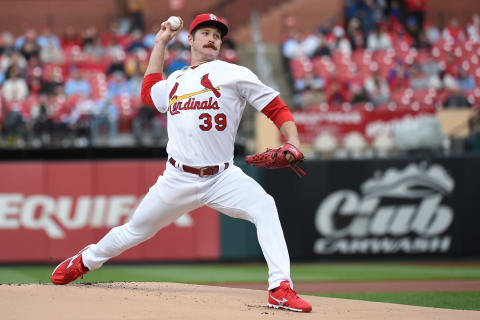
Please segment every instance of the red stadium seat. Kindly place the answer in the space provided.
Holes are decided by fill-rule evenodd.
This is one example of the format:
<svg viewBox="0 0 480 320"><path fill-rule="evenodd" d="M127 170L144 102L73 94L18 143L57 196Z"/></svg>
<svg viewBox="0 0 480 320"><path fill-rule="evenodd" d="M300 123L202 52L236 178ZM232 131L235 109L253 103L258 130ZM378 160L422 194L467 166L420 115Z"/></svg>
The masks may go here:
<svg viewBox="0 0 480 320"><path fill-rule="evenodd" d="M317 57L312 60L312 65L313 71L316 76L320 76L324 78L328 78L332 75L335 70L335 66L331 60L330 58L324 57Z"/></svg>
<svg viewBox="0 0 480 320"><path fill-rule="evenodd" d="M304 78L309 68L310 61L309 60L305 58L306 59L291 59L289 63L291 72L294 79L295 80ZM310 68L311 70L311 65Z"/></svg>

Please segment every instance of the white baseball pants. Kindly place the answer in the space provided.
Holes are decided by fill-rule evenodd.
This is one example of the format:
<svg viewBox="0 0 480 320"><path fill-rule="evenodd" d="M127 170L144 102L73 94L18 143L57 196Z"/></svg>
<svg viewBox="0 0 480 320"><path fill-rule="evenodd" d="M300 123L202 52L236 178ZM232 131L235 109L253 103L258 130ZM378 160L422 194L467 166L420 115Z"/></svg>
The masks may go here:
<svg viewBox="0 0 480 320"><path fill-rule="evenodd" d="M256 181L244 173L239 167L232 165L227 169L213 176L203 177L181 171L167 162L167 167L163 174L151 188L134 212L133 216L126 224L111 229L98 243L91 246L82 253L83 264L91 270L98 269L108 260L154 236L160 229L170 224L182 215L202 206L207 206L231 217L245 219L255 224L257 231L258 240L267 263L269 271L269 290L279 286L281 281L288 280L293 286L290 276L290 264L288 251L274 200Z"/></svg>

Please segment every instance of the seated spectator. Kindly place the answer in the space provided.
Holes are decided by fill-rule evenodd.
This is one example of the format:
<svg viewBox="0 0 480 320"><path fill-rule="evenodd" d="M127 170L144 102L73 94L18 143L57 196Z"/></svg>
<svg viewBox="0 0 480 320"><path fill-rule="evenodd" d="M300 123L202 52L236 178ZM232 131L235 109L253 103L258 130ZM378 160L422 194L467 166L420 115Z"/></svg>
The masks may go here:
<svg viewBox="0 0 480 320"><path fill-rule="evenodd" d="M109 25L109 27L107 31L102 34L101 39L102 43L104 46L108 46L112 41L117 42L122 37L118 21L114 20Z"/></svg>
<svg viewBox="0 0 480 320"><path fill-rule="evenodd" d="M352 83L351 88L352 99L351 103L354 104L365 103L370 101L369 95L364 86L359 85L354 83Z"/></svg>
<svg viewBox="0 0 480 320"><path fill-rule="evenodd" d="M332 32L335 37L334 41L334 45L335 49L341 51L339 52L350 54L352 51L352 47L349 40L348 39L345 35L345 30L340 26L335 26L332 31Z"/></svg>
<svg viewBox="0 0 480 320"><path fill-rule="evenodd" d="M68 50L75 46L76 46L80 47L82 43L80 38L77 32L73 26L68 26L65 30L64 35L63 33L62 41L61 45L64 50Z"/></svg>
<svg viewBox="0 0 480 320"><path fill-rule="evenodd" d="M347 32L347 36L350 42L353 51L354 50L361 49L365 48L365 40L362 32L360 26L360 22L361 21L356 18L354 18L349 21Z"/></svg>
<svg viewBox="0 0 480 320"><path fill-rule="evenodd" d="M18 69L14 64L10 70L9 76L4 83L2 89L2 94L4 98L8 101L21 101L25 100L28 94L28 87L25 79L21 78L19 74Z"/></svg>
<svg viewBox="0 0 480 320"><path fill-rule="evenodd" d="M422 32L422 27L418 24L417 20L412 17L408 17L405 23L406 32L410 35L413 40L413 46L417 48L420 47L420 36Z"/></svg>
<svg viewBox="0 0 480 320"><path fill-rule="evenodd" d="M43 78L43 82L42 80L43 85L41 91L41 93L48 94L46 95L51 95L55 93L56 88L63 85L63 78L62 74L59 69L53 68L51 68L45 72Z"/></svg>
<svg viewBox="0 0 480 320"><path fill-rule="evenodd" d="M380 50L384 50L392 48L392 44L390 36L386 33L386 28L385 24L381 23L373 32L369 34L367 41L367 48L372 51Z"/></svg>
<svg viewBox="0 0 480 320"><path fill-rule="evenodd" d="M392 0L390 4L390 8L388 18L390 24L395 23L397 23L403 20L403 14L402 9L400 5L399 0Z"/></svg>
<svg viewBox="0 0 480 320"><path fill-rule="evenodd" d="M160 29L160 24L157 23L152 26L151 32L145 35L143 39L143 44L145 48L152 49L155 43L155 37L158 32Z"/></svg>
<svg viewBox="0 0 480 320"><path fill-rule="evenodd" d="M113 74L111 79L108 84L108 94L107 94L110 100L122 94L129 94L129 88L128 83L123 73L119 71L118 71Z"/></svg>
<svg viewBox="0 0 480 320"><path fill-rule="evenodd" d="M283 44L282 47L282 53L285 58L290 59L299 57L304 56L301 46L301 34L294 30L291 30L289 37Z"/></svg>
<svg viewBox="0 0 480 320"><path fill-rule="evenodd" d="M83 147L91 144L90 125L92 115L96 107L95 103L86 93L80 94L73 108L71 113L68 118L68 122L74 134L76 146Z"/></svg>
<svg viewBox="0 0 480 320"><path fill-rule="evenodd" d="M53 33L50 27L51 26L44 26L41 33L38 37L36 41L37 45L42 49L48 46L56 49L60 51L61 47L60 41L57 35Z"/></svg>
<svg viewBox="0 0 480 320"><path fill-rule="evenodd" d="M99 37L95 37L92 41L93 42L89 45L83 48L83 52L87 54L92 56L97 61L102 59L105 55L106 51L102 44L100 39Z"/></svg>
<svg viewBox="0 0 480 320"><path fill-rule="evenodd" d="M14 40L13 35L9 32L3 32L0 38L0 56L10 54L15 50L14 47Z"/></svg>
<svg viewBox="0 0 480 320"><path fill-rule="evenodd" d="M316 34L318 41L318 45L312 56L314 57L323 56L331 56L331 50L327 43L327 42L324 35L320 32L317 32Z"/></svg>
<svg viewBox="0 0 480 320"><path fill-rule="evenodd" d="M125 71L125 75L129 78L139 73L140 74L144 74L146 69L146 61L147 53L144 51L137 51L137 53L127 58L124 62Z"/></svg>
<svg viewBox="0 0 480 320"><path fill-rule="evenodd" d="M314 53L317 49L319 45L319 39L317 35L318 34L313 33L306 35L306 37L300 43L301 50L305 56L310 57L312 57Z"/></svg>
<svg viewBox="0 0 480 320"><path fill-rule="evenodd" d="M141 89L143 78L143 73L141 73L139 69L128 79L128 92L131 97L139 96L140 91L141 93Z"/></svg>
<svg viewBox="0 0 480 320"><path fill-rule="evenodd" d="M43 67L40 61L39 57L33 57L28 61L27 66L26 74L27 80L27 84L30 77L39 77L42 75L42 71Z"/></svg>
<svg viewBox="0 0 480 320"><path fill-rule="evenodd" d="M52 140L53 128L53 122L51 118L51 113L52 111L48 102L48 96L42 93L39 97L39 102L32 107L31 114L32 126L33 140L33 144L40 146L45 146L49 144Z"/></svg>
<svg viewBox="0 0 480 320"><path fill-rule="evenodd" d="M295 80L295 88L296 92L294 95L294 106L298 108L307 108L314 104L317 104L321 102L325 101L325 97L324 92L325 82L323 78L317 77L311 71L306 74L305 78Z"/></svg>
<svg viewBox="0 0 480 320"><path fill-rule="evenodd" d="M304 78L297 79L294 84L294 89L299 92L303 91L307 89L312 89L316 90L319 89L323 89L325 86L325 80L319 76L315 76L315 75L312 71L308 71L305 76Z"/></svg>
<svg viewBox="0 0 480 320"><path fill-rule="evenodd" d="M44 85L44 83L40 75L34 74L31 75L33 76L29 76L27 80L27 84L29 89L30 94L35 96L39 94L42 90Z"/></svg>
<svg viewBox="0 0 480 320"><path fill-rule="evenodd" d="M409 70L410 76L410 86L415 90L423 90L427 89L431 87L431 82L432 80L421 70L420 66L416 64L412 64Z"/></svg>
<svg viewBox="0 0 480 320"><path fill-rule="evenodd" d="M148 48L143 44L143 35L141 31L139 30L134 30L131 35L132 37L132 39L128 46L126 50L128 53L132 53L140 49L144 50Z"/></svg>
<svg viewBox="0 0 480 320"><path fill-rule="evenodd" d="M427 4L427 0L407 0L405 1L406 5L407 13L409 19L413 19L415 22L419 27L421 29L423 28L426 9Z"/></svg>
<svg viewBox="0 0 480 320"><path fill-rule="evenodd" d="M4 117L3 123L1 127L3 140L7 141L7 144L16 146L20 145L18 139L21 138L24 140L20 140L24 143L28 140L27 121L24 117L25 111L22 104L14 100L9 106Z"/></svg>
<svg viewBox="0 0 480 320"><path fill-rule="evenodd" d="M110 75L116 72L120 72L124 74L126 73L124 62L125 55L123 54L119 55L117 55L113 56L113 60L112 61L108 67L105 74Z"/></svg>
<svg viewBox="0 0 480 320"><path fill-rule="evenodd" d="M125 56L125 52L122 45L118 42L117 38L113 37L107 45L105 45L106 53L106 55L112 58L123 59Z"/></svg>
<svg viewBox="0 0 480 320"><path fill-rule="evenodd" d="M24 56L27 61L28 62L32 57L39 58L40 54L40 48L34 39L27 38L24 44L20 50L20 53Z"/></svg>
<svg viewBox="0 0 480 320"><path fill-rule="evenodd" d="M382 16L381 9L376 5L375 0L364 0L360 15L361 17L361 24L362 32L365 38L374 30L377 24L380 20Z"/></svg>
<svg viewBox="0 0 480 320"><path fill-rule="evenodd" d="M468 38L474 42L476 43L480 42L480 15L476 12L472 17L472 21L467 25L466 29L468 34Z"/></svg>
<svg viewBox="0 0 480 320"><path fill-rule="evenodd" d="M383 78L377 70L370 76L365 79L364 86L367 93L371 102L376 105L380 105L386 103L390 100L390 92L388 84Z"/></svg>
<svg viewBox="0 0 480 320"><path fill-rule="evenodd" d="M75 68L72 72L72 76L65 84L65 93L67 96L78 95L82 95L89 96L91 93L91 88L89 83L83 76L81 71Z"/></svg>
<svg viewBox="0 0 480 320"><path fill-rule="evenodd" d="M20 53L16 52L12 52L10 53L2 56L0 66L0 72L7 74L4 76L8 77L9 75L9 69L14 66L18 69L17 70L21 75L25 73L27 66L27 62L23 56Z"/></svg>
<svg viewBox="0 0 480 320"><path fill-rule="evenodd" d="M40 54L40 60L44 63L54 63L58 64L63 62L64 58L62 50L55 45L51 38L46 38L46 42L42 47L41 45Z"/></svg>
<svg viewBox="0 0 480 320"><path fill-rule="evenodd" d="M167 74L170 74L177 70L179 70L189 65L189 63L187 60L187 55L186 51L182 48L180 44L175 43L175 44L171 46L170 50L172 57L172 58L166 67Z"/></svg>
<svg viewBox="0 0 480 320"><path fill-rule="evenodd" d="M442 37L446 40L457 41L462 41L466 39L466 37L462 27L460 25L458 19L455 17L450 20L449 26L445 27L442 33Z"/></svg>
<svg viewBox="0 0 480 320"><path fill-rule="evenodd" d="M98 140L100 132L103 127L106 127L108 131L108 143L113 146L117 145L118 117L119 112L118 110L118 106L114 104L112 100L108 98L98 101L93 111L92 116L90 129L90 133L92 138L92 145L99 145L99 140Z"/></svg>
<svg viewBox="0 0 480 320"><path fill-rule="evenodd" d="M410 87L409 79L410 77L408 70L401 61L398 61L392 68L389 72L387 76L387 81L389 85L389 87L391 91L402 90L407 88Z"/></svg>
<svg viewBox="0 0 480 320"><path fill-rule="evenodd" d="M459 85L460 90L465 93L466 92L473 90L475 87L475 81L473 77L469 74L467 72L464 68L460 68L458 72L457 79L457 81Z"/></svg>
<svg viewBox="0 0 480 320"><path fill-rule="evenodd" d="M433 44L437 43L441 36L440 31L436 26L431 24L427 22L425 25L425 35L428 42L428 43Z"/></svg>
<svg viewBox="0 0 480 320"><path fill-rule="evenodd" d="M326 92L326 99L328 104L333 105L339 105L345 102L349 102L349 100L347 84L342 82L335 76L327 81Z"/></svg>
<svg viewBox="0 0 480 320"><path fill-rule="evenodd" d="M24 45L27 39L30 39L35 40L37 36L37 34L36 30L32 28L26 27L26 28L23 35L19 36L16 40L14 46L16 51L20 51L20 50Z"/></svg>
<svg viewBox="0 0 480 320"><path fill-rule="evenodd" d="M70 125L70 116L73 106L69 105L66 101L62 86L58 86L53 94L46 96L48 97L47 102L50 110L49 114L52 121L52 132L51 144L57 146L62 146L69 142L73 135L73 131Z"/></svg>
<svg viewBox="0 0 480 320"><path fill-rule="evenodd" d="M396 24L392 27L394 28L391 34L392 38L392 43L395 48L407 45L408 47L412 47L413 46L415 41L414 40L412 36L405 31L405 29L402 24Z"/></svg>
<svg viewBox="0 0 480 320"><path fill-rule="evenodd" d="M177 35L172 41L180 42L185 49L189 51L189 47L190 47L188 39L189 32L185 29L180 31ZM222 42L222 45L224 45L232 49L235 49L235 44L234 44L232 39L227 36Z"/></svg>
<svg viewBox="0 0 480 320"><path fill-rule="evenodd" d="M459 89L459 85L456 79L448 73L444 71L441 71L438 75L433 77L430 83L431 83L432 88L434 88L440 91L454 91Z"/></svg>
<svg viewBox="0 0 480 320"><path fill-rule="evenodd" d="M83 30L82 33L81 38L83 51L84 50L92 46L94 42L94 40L98 37L97 34L97 30L94 26L90 26Z"/></svg>
<svg viewBox="0 0 480 320"><path fill-rule="evenodd" d="M439 61L432 56L432 55L428 54L425 61L419 62L421 70L426 74L429 78L439 74L442 71L442 67Z"/></svg>

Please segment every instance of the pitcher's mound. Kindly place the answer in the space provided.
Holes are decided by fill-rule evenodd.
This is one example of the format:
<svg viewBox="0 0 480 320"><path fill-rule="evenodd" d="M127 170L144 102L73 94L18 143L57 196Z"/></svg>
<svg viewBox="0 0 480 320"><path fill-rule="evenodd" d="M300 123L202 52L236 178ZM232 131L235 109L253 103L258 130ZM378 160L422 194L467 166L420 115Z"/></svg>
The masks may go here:
<svg viewBox="0 0 480 320"><path fill-rule="evenodd" d="M164 319L193 319L197 320L208 319L333 319L364 319L368 320L393 319L479 319L480 311L462 311L419 307L391 304L308 296L303 296L312 304L313 312L304 314L267 308L267 292L259 290L226 288L221 287L167 283L98 283L96 284L72 284L64 286L30 284L26 285L0 285L0 307L2 319L33 319L38 320L49 319L127 319L131 320Z"/></svg>

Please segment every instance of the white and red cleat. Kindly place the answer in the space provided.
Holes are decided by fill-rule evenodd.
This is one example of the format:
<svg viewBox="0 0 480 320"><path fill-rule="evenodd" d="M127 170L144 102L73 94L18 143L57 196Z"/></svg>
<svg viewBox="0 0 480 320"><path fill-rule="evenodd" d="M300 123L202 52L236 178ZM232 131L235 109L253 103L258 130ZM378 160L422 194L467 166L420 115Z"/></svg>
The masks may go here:
<svg viewBox="0 0 480 320"><path fill-rule="evenodd" d="M290 287L289 281L282 281L280 286L274 289L269 291L268 306L276 309L281 308L286 309L291 311L302 312L310 312L312 309L311 305L308 302L297 296L296 292Z"/></svg>
<svg viewBox="0 0 480 320"><path fill-rule="evenodd" d="M69 258L60 263L54 270L51 276L51 282L57 285L62 285L67 284L75 280L79 277L83 278L83 275L90 271L83 265L82 258L82 252L86 250L90 246L87 246L72 257Z"/></svg>

